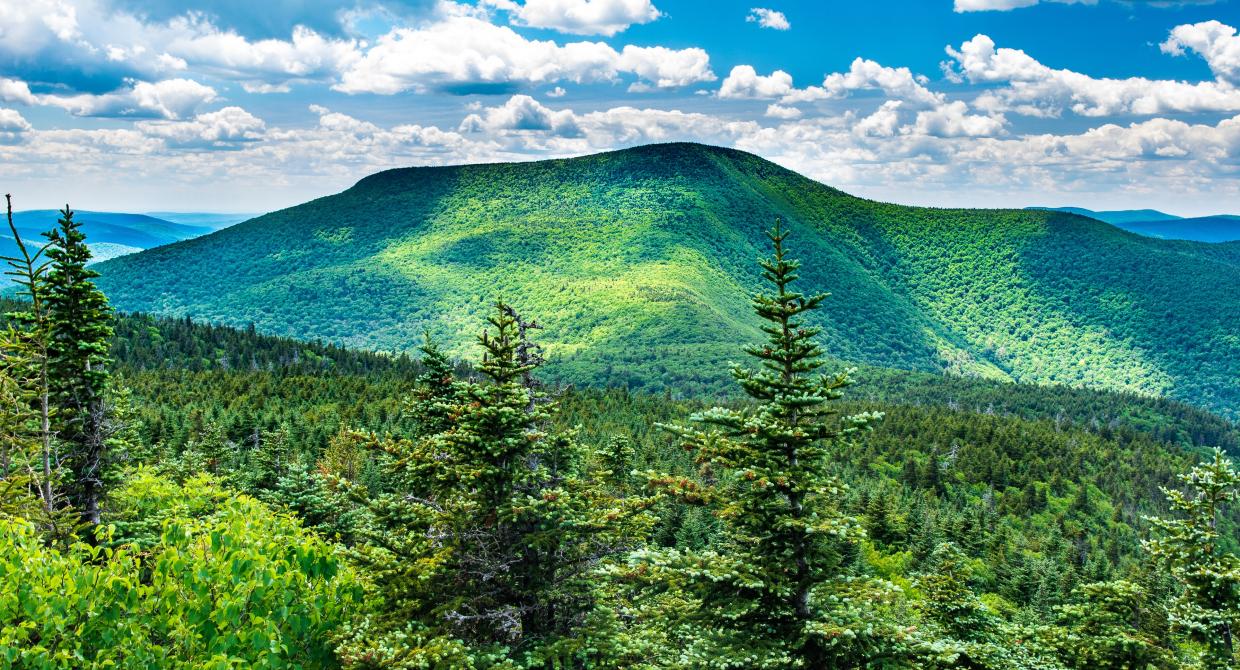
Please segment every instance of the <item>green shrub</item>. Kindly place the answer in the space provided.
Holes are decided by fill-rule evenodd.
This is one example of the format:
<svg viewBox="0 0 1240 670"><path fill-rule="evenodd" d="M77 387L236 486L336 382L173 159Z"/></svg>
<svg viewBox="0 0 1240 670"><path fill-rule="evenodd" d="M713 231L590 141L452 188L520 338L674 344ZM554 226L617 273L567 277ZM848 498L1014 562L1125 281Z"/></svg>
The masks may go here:
<svg viewBox="0 0 1240 670"><path fill-rule="evenodd" d="M96 545L78 541L62 550L45 547L31 523L21 519L0 519L0 612L0 666L36 669L130 668L335 668L330 635L361 596L353 575L339 560L336 548L301 528L296 520L244 495L231 496L205 475L178 485L139 469L116 494L118 524L101 527ZM157 536L149 524L133 524L130 520L159 518L161 527ZM117 529L133 531L136 543L122 543Z"/></svg>

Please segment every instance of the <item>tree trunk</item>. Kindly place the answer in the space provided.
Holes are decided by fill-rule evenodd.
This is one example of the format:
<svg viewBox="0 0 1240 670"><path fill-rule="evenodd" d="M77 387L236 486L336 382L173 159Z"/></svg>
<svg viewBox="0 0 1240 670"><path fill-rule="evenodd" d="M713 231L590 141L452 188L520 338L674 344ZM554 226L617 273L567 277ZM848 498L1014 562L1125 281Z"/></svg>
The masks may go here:
<svg viewBox="0 0 1240 670"><path fill-rule="evenodd" d="M42 458L43 477L40 488L40 493L43 503L45 512L50 515L53 509L51 437L49 398L45 383L40 398L41 422L41 435L43 443Z"/></svg>

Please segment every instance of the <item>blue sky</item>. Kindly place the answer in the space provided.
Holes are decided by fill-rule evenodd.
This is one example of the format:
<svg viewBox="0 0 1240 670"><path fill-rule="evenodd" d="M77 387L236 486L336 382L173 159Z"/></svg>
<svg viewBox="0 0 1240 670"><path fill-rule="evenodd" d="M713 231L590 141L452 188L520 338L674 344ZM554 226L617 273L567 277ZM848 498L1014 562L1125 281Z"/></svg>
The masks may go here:
<svg viewBox="0 0 1240 670"><path fill-rule="evenodd" d="M1240 211L1240 9L1236 1L1043 0L694 1L686 0L265 0L0 0L0 183L26 209L64 203L91 210L271 210L340 190L370 172L392 167L571 156L655 141L692 140L742 148L858 195L912 204L971 206L1077 205L1098 208L1158 208L1184 215Z"/></svg>

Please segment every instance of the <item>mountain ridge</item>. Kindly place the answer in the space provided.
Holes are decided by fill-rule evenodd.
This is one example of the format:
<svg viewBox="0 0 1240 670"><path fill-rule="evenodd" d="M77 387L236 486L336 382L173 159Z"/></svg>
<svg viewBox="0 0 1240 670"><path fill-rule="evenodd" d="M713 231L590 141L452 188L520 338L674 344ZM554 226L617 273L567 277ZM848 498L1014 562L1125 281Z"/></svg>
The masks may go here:
<svg viewBox="0 0 1240 670"><path fill-rule="evenodd" d="M805 261L803 288L833 290L822 325L827 348L839 358L892 367L1160 394L1231 412L1240 406L1240 391L1233 382L1240 346L1233 324L1240 321L1240 244L1211 245L1139 237L1095 220L1061 212L907 207L857 198L742 151L673 142L575 158L522 163L400 168L369 175L344 192L271 213L200 238L102 263L100 283L120 308L188 316L367 348L410 350L428 330L459 354L468 346L490 301L503 296L548 326L543 338L565 381L691 392L720 388L726 361L736 357L736 345L759 339L745 296L760 284L755 260L768 252L764 232L777 215L789 222L794 253ZM1204 274L1221 279L1184 291Z"/></svg>
<svg viewBox="0 0 1240 670"><path fill-rule="evenodd" d="M1196 217L1181 217L1149 209L1143 210L1097 211L1075 207L1030 207L1031 210L1056 211L1075 214L1105 222L1127 231L1148 237L1216 243L1240 241L1240 216L1230 215L1215 215Z"/></svg>
<svg viewBox="0 0 1240 670"><path fill-rule="evenodd" d="M182 224L143 214L74 210L75 220L81 223L94 257L98 262L161 245L195 237L211 232L210 228ZM13 213L13 223L26 244L38 247L46 240L41 233L55 228L60 215L59 210L21 210ZM6 224L0 230L0 256L15 256L18 249ZM9 277L0 277L0 287L9 284Z"/></svg>
<svg viewBox="0 0 1240 670"><path fill-rule="evenodd" d="M1147 221L1127 223L1122 226L1126 230L1151 237L1200 241L1214 243L1220 243L1240 241L1240 216L1228 215L1217 215L1213 216L1185 218L1168 221Z"/></svg>
<svg viewBox="0 0 1240 670"><path fill-rule="evenodd" d="M1174 221L1184 219L1182 217L1151 209L1121 210L1094 210L1078 207L1046 207L1039 206L1027 208L1035 210L1056 211L1075 214L1099 220L1114 225L1136 222L1167 221Z"/></svg>

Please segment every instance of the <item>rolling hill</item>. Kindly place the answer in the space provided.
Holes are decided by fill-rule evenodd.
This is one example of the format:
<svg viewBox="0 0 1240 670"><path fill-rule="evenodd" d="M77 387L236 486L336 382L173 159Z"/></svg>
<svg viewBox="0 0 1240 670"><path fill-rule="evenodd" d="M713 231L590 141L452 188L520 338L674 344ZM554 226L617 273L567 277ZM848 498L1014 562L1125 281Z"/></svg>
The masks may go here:
<svg viewBox="0 0 1240 670"><path fill-rule="evenodd" d="M1167 239L1199 241L1212 243L1240 241L1240 216L1225 215L1185 218L1150 209L1109 211L1096 211L1076 207L1046 208L1036 207L1031 209L1072 213L1109 223L1127 231L1146 236Z"/></svg>
<svg viewBox="0 0 1240 670"><path fill-rule="evenodd" d="M104 260L165 244L192 238L211 232L214 228L178 223L142 214L83 211L75 211L75 220L80 221L96 260ZM60 212L54 210L28 210L13 213L14 223L24 241L41 245L44 240L41 233L55 227ZM5 224L0 219L0 256L13 256L16 252L16 246ZM0 283L7 283L7 276Z"/></svg>
<svg viewBox="0 0 1240 670"><path fill-rule="evenodd" d="M190 212L151 212L147 215L180 224L188 225L208 229L212 231L221 229L255 217L258 214L250 213L212 213Z"/></svg>
<svg viewBox="0 0 1240 670"><path fill-rule="evenodd" d="M756 259L768 253L764 230L780 215L792 227L794 253L804 260L802 288L832 290L821 324L829 351L841 359L910 370L945 371L988 378L1102 388L1179 398L1235 416L1240 405L1240 243L1212 245L1140 237L1085 217L1056 211L924 209L858 199L744 152L689 144L664 144L570 159L525 163L401 169L374 174L343 192L238 224L213 234L100 263L100 284L119 308L208 319L235 325L255 324L262 331L374 349L411 350L428 330L458 354L467 351L493 300L502 296L547 327L540 337L557 363L547 368L567 381L679 392L718 391L739 345L761 337L745 296L760 284Z"/></svg>
<svg viewBox="0 0 1240 670"><path fill-rule="evenodd" d="M1240 216L1218 215L1205 217L1187 218L1164 221L1147 221L1133 222L1120 225L1124 229L1138 234L1165 239L1193 240L1212 243L1240 241Z"/></svg>
<svg viewBox="0 0 1240 670"><path fill-rule="evenodd" d="M1091 218L1122 227L1122 224L1158 221L1174 221L1183 218L1178 216L1151 209L1123 210L1098 211L1077 207L1031 207L1030 209L1070 213Z"/></svg>

